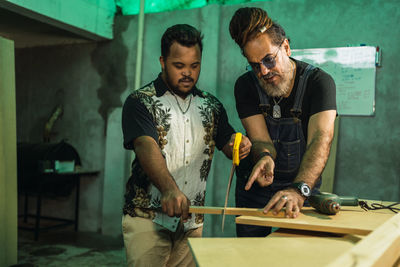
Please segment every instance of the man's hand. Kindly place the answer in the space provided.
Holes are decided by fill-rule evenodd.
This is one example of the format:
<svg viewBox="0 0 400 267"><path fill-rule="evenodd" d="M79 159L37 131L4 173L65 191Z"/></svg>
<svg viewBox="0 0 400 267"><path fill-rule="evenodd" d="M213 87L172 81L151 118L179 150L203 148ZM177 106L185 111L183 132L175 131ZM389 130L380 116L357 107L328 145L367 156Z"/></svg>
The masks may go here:
<svg viewBox="0 0 400 267"><path fill-rule="evenodd" d="M168 216L173 217L173 216L180 217L182 218L183 222L186 222L190 216L189 212L190 200L178 189L172 189L174 190L169 190L164 192L162 195L161 201L162 209L164 213L168 214Z"/></svg>
<svg viewBox="0 0 400 267"><path fill-rule="evenodd" d="M265 156L260 159L259 159L257 163L253 168L252 172L245 187L245 190L249 190L255 181L262 187L265 187L271 184L272 184L274 177L274 170L275 164L273 160L270 156Z"/></svg>
<svg viewBox="0 0 400 267"><path fill-rule="evenodd" d="M278 191L271 199L264 208L264 214L271 210L276 214L284 207L286 208L286 218L295 218L299 215L300 211L303 206L305 199L295 188L289 188L284 190Z"/></svg>
<svg viewBox="0 0 400 267"><path fill-rule="evenodd" d="M242 139L239 148L239 156L240 160L248 156L251 150L252 144L248 137L244 135L242 135ZM228 158L232 158L233 152L233 147L235 139L236 134L232 134L230 141L224 146L222 150L224 153Z"/></svg>

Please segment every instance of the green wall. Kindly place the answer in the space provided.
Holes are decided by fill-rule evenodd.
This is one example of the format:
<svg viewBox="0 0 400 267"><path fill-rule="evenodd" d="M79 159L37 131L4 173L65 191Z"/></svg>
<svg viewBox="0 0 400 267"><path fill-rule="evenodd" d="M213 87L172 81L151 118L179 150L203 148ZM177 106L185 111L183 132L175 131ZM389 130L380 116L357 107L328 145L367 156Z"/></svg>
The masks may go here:
<svg viewBox="0 0 400 267"><path fill-rule="evenodd" d="M4 8L22 15L68 31L72 32L90 39L96 40L113 39L113 21L116 8L114 0L71 0L65 1L55 0L41 0L37 1L25 0L4 0L0 2L0 8Z"/></svg>

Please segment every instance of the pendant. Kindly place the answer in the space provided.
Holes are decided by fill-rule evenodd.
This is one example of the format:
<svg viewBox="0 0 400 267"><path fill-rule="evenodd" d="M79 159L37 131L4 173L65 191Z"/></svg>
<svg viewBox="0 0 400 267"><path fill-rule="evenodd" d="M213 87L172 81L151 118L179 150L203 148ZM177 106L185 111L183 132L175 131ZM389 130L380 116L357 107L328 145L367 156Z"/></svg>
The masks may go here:
<svg viewBox="0 0 400 267"><path fill-rule="evenodd" d="M279 105L277 104L276 103L273 107L273 118L277 119L281 118L281 109Z"/></svg>

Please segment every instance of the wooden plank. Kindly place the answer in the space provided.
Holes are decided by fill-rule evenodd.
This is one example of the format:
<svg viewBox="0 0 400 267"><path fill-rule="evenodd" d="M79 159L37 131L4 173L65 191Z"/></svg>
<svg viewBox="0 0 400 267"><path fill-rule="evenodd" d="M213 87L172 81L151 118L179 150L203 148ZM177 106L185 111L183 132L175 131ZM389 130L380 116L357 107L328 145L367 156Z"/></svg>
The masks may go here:
<svg viewBox="0 0 400 267"><path fill-rule="evenodd" d="M271 237L312 237L310 236L317 237L343 237L348 236L350 235L342 234L325 232L311 231L294 229L280 228L278 228L278 229L267 236L268 238Z"/></svg>
<svg viewBox="0 0 400 267"><path fill-rule="evenodd" d="M399 213L388 220L367 236L355 246L327 266L332 267L340 266L342 267L351 266L392 266L399 261L400 255L400 213Z"/></svg>
<svg viewBox="0 0 400 267"><path fill-rule="evenodd" d="M270 217L281 218L285 217L285 212L281 210L278 214L274 215L271 211L267 213L268 214L263 213L263 209L249 208L241 208L227 207L226 210L225 214L230 215L244 215L249 216ZM224 208L222 207L197 206L190 206L189 211L190 213L205 214L221 214L222 216Z"/></svg>
<svg viewBox="0 0 400 267"><path fill-rule="evenodd" d="M337 233L346 234L367 235L383 223L392 217L393 217L394 213L390 214L367 211L362 210L361 208L354 207L350 209L344 209L335 215L326 215L318 213L313 208L303 208L301 213L296 219L288 218L257 217L251 216L241 216L236 218L236 223L245 224L276 227L314 231Z"/></svg>
<svg viewBox="0 0 400 267"><path fill-rule="evenodd" d="M300 237L296 238L290 237L270 237L266 238L189 238L189 245L193 253L197 266L213 267L228 266L232 267L239 266L299 266L324 266L336 258L343 253L352 248L355 244L353 240L337 237L322 238L314 237Z"/></svg>
<svg viewBox="0 0 400 267"><path fill-rule="evenodd" d="M0 241L0 266L9 266L17 263L17 150L16 145L17 141L16 134L16 106L15 87L14 42L0 37Z"/></svg>

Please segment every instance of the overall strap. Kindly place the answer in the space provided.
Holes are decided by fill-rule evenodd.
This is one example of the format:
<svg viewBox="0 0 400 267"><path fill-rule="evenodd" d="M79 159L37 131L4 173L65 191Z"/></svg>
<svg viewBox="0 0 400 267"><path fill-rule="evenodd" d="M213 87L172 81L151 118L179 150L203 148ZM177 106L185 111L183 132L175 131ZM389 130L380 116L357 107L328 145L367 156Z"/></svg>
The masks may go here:
<svg viewBox="0 0 400 267"><path fill-rule="evenodd" d="M303 99L307 84L307 81L310 75L315 68L314 66L309 64L304 71L302 75L300 75L296 94L295 98L295 102L293 108L289 111L291 111L292 115L298 118L301 115L302 111L302 107Z"/></svg>
<svg viewBox="0 0 400 267"><path fill-rule="evenodd" d="M263 113L267 113L267 112L270 107L269 99L267 95L261 87L257 78L253 71L249 71L248 73L252 78L257 89L258 94L259 96L260 102L259 106Z"/></svg>

